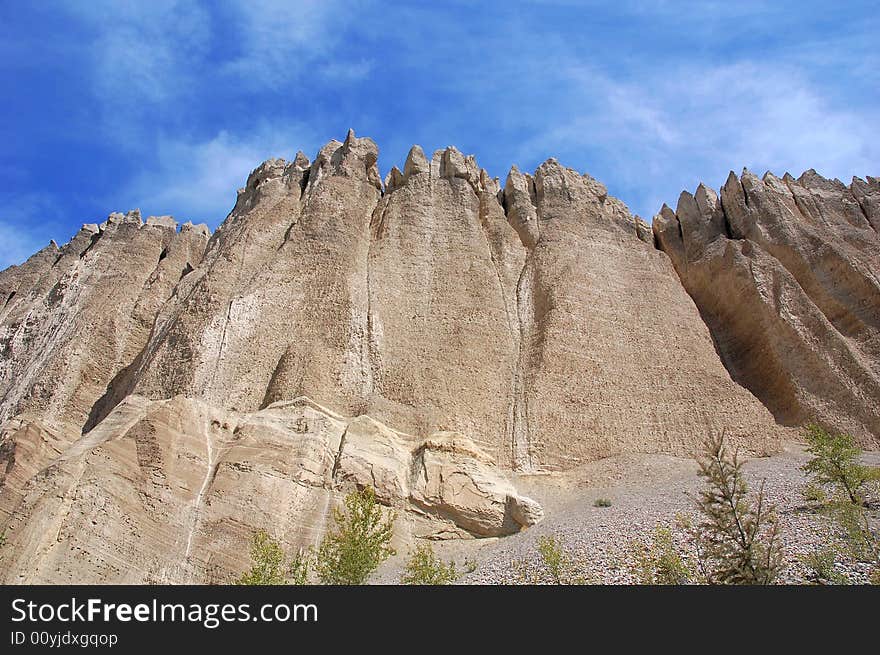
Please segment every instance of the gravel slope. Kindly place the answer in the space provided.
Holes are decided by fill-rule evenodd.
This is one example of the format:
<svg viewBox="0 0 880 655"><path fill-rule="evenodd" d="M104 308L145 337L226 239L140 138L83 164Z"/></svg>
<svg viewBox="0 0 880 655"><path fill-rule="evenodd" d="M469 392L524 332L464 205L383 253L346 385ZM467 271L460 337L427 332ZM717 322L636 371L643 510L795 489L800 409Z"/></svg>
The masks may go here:
<svg viewBox="0 0 880 655"><path fill-rule="evenodd" d="M517 489L542 503L547 516L541 523L519 534L507 538L434 543L434 549L441 557L459 562L476 561L476 569L459 580L464 584L514 584L524 581L522 572L527 571L527 580L539 582L545 578L535 542L543 535L552 535L561 541L580 573L586 572L590 581L603 584L623 584L637 582L632 570L634 540L649 538L657 526L670 527L682 550L687 553L686 531L677 525L676 515L696 516L688 494L696 494L703 483L692 460L658 455L629 455L600 460L563 475L519 476ZM787 567L781 581L791 583L807 583L809 576L799 557L828 542L828 522L811 511L800 494L806 478L800 468L807 459L803 445L787 442L781 454L749 461L743 466L752 491L764 480L766 499L777 505ZM376 583L396 583L406 555L401 554L385 563L375 577ZM856 583L865 583L868 565L837 562L837 569ZM880 465L880 451L865 455L866 463ZM613 505L606 508L594 507L594 500L607 497Z"/></svg>

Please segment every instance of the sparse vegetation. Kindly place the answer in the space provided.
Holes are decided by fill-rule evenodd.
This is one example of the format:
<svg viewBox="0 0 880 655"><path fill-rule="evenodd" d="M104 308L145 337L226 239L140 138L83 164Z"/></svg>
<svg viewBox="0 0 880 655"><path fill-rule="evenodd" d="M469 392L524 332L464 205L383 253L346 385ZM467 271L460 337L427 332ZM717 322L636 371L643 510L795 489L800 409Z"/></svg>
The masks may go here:
<svg viewBox="0 0 880 655"><path fill-rule="evenodd" d="M409 585L440 585L453 584L459 576L453 561L444 563L435 553L431 544L423 544L416 547L407 561L401 583Z"/></svg>
<svg viewBox="0 0 880 655"><path fill-rule="evenodd" d="M738 452L722 436L709 436L697 460L704 485L694 498L694 509L676 516L674 520L622 544L602 541L601 552L584 549L585 540L571 550L558 534L539 536L531 553L513 563L513 574L488 570L487 575L498 575L496 581L512 584L587 584L602 580L612 583L631 581L652 585L707 584L769 584L780 580L784 565L777 509L765 499L763 483L752 490L746 482ZM806 484L788 468L784 498L799 488L808 506L790 507L791 551L801 561L784 580L827 585L844 585L867 581L880 585L880 540L877 533L876 469L861 463L862 453L847 435L832 435L812 425L807 430L810 458L801 468L807 476ZM371 488L346 495L343 506L333 512L335 524L319 547L290 558L264 530L255 535L252 550L253 567L238 580L237 584L307 584L309 579L327 584L362 584L391 553L394 513L380 506ZM410 550L399 581L409 585L450 585L478 567L473 559L460 566L437 555L433 544L426 542ZM801 529L806 519L820 522L811 538ZM600 496L592 502L597 507L610 507L611 500Z"/></svg>
<svg viewBox="0 0 880 655"><path fill-rule="evenodd" d="M807 451L813 456L802 468L810 478L811 485L815 488L822 489L830 488L834 498L847 501L852 504L862 506L866 504L868 494L880 478L880 473L876 468L863 465L859 461L862 453L850 435L842 434L832 434L814 423L806 426L804 436L808 444Z"/></svg>
<svg viewBox="0 0 880 655"><path fill-rule="evenodd" d="M518 563L519 575L519 582L529 584L542 584L547 583L561 585L573 585L586 584L590 583L590 577L584 566L579 565L568 552L561 538L553 535L543 535L537 539L537 549L542 566L537 569L522 562Z"/></svg>
<svg viewBox="0 0 880 655"><path fill-rule="evenodd" d="M809 503L824 504L828 499L827 494L824 489L820 485L809 483L802 488L801 492L804 499Z"/></svg>
<svg viewBox="0 0 880 655"><path fill-rule="evenodd" d="M845 501L831 501L825 506L824 510L840 530L850 555L856 561L875 563L880 562L880 541L871 527L868 514L863 506Z"/></svg>
<svg viewBox="0 0 880 655"><path fill-rule="evenodd" d="M251 549L252 567L236 580L235 584L242 585L265 585L306 584L309 570L309 560L302 552L289 561L280 543L275 540L264 530L260 530L253 537Z"/></svg>
<svg viewBox="0 0 880 655"><path fill-rule="evenodd" d="M820 511L831 520L845 548L835 551L830 545L826 550L838 554L844 553L854 560L872 564L872 571L869 575L873 580L880 570L880 538L871 524L870 512L871 502L876 499L877 484L880 479L880 469L861 464L862 452L849 434L832 434L814 423L805 427L804 437L808 444L807 451L813 456L802 468L809 480L804 490L804 495L820 506ZM807 563L820 579L816 564L827 564L830 552L824 552L824 560L820 561L814 557Z"/></svg>
<svg viewBox="0 0 880 655"><path fill-rule="evenodd" d="M363 584L380 563L395 552L390 545L393 532L394 512L386 513L377 502L373 490L367 488L348 494L344 500L344 510L334 509L335 530L325 537L318 549L300 550L294 557L288 558L281 545L263 529L254 534L251 550L252 567L234 582L241 585L307 585L313 571L323 584Z"/></svg>
<svg viewBox="0 0 880 655"><path fill-rule="evenodd" d="M333 514L336 528L326 536L318 548L315 567L319 579L325 584L340 584L357 585L364 584L368 576L386 559L396 553L391 546L395 513L385 511L377 501L373 488L367 487L360 491L354 491L344 498L344 510L335 507Z"/></svg>
<svg viewBox="0 0 880 655"><path fill-rule="evenodd" d="M723 434L719 437L711 436L705 441L703 455L697 459L700 468L699 475L705 478L706 484L695 503L703 518L696 528L697 555L701 573L709 584L769 584L776 580L782 569L781 545L775 508L765 502L762 484L755 498L750 498L738 453L728 451Z"/></svg>
<svg viewBox="0 0 880 655"><path fill-rule="evenodd" d="M555 584L566 584L563 580L565 573L569 566L569 560L564 551L560 542L553 536L541 536L538 540L538 551L545 566Z"/></svg>
<svg viewBox="0 0 880 655"><path fill-rule="evenodd" d="M313 565L313 555L310 549L308 550L301 550L291 559L288 571L289 575L287 583L291 585L308 585L310 572Z"/></svg>
<svg viewBox="0 0 880 655"><path fill-rule="evenodd" d="M650 544L636 544L636 563L634 572L640 584L651 585L671 585L688 584L695 577L694 573L679 553L675 545L672 531L667 528L657 527L653 534L653 538Z"/></svg>
<svg viewBox="0 0 880 655"><path fill-rule="evenodd" d="M825 584L844 585L849 584L848 578L835 569L835 565L838 555L836 549L830 546L820 548L816 548L813 552L801 557L801 561L807 566L813 581L818 584Z"/></svg>

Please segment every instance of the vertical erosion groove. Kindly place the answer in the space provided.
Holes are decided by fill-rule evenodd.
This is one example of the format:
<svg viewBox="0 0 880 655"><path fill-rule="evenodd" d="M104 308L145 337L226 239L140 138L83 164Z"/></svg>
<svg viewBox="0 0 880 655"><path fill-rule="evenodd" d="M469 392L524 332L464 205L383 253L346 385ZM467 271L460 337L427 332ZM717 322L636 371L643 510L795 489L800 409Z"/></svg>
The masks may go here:
<svg viewBox="0 0 880 655"><path fill-rule="evenodd" d="M527 362L529 342L534 309L532 300L534 279L532 253L529 252L517 283L516 294L517 303L516 312L518 331L516 342L516 357L513 376L513 385L508 421L508 438L511 449L512 468L518 471L531 471L533 467L529 423L528 400L526 389Z"/></svg>
<svg viewBox="0 0 880 655"><path fill-rule="evenodd" d="M331 480L335 483L341 464L341 460L346 440L348 428L348 425L346 425L340 438L339 446L335 456L331 474Z"/></svg>
<svg viewBox="0 0 880 655"><path fill-rule="evenodd" d="M231 313L235 297L228 302L226 314L224 319L220 342L214 368L212 372L211 383L211 388L213 388L219 368L220 367L226 342L227 330L228 325L231 319ZM206 388L206 392L210 391Z"/></svg>
<svg viewBox="0 0 880 655"><path fill-rule="evenodd" d="M505 418L505 437L510 449L510 459L511 465L515 470L520 468L516 435L518 427L522 422L517 416L522 404L521 400L522 396L520 373L521 354L520 350L521 336L520 320L516 312L510 308L499 263L495 257L489 237L488 226L489 217L486 202L491 202L495 200L484 193L480 195L479 218L489 257L494 273L505 312L507 329L511 342L511 349L514 355L510 373L509 399L507 414Z"/></svg>
<svg viewBox="0 0 880 655"><path fill-rule="evenodd" d="M514 202L509 201L506 187L501 204L508 224L516 233L526 253L525 259L516 286L516 303L515 312L508 313L516 319L516 327L514 336L516 353L512 375L510 404L507 419L507 441L509 445L511 467L517 471L528 472L534 469L532 442L529 417L528 390L529 362L532 337L535 322L534 309L535 262L534 255L537 239L533 240L527 232L521 229L522 225L518 218L519 211ZM530 199L536 211L535 222L537 223L536 197L531 195L532 189L530 189Z"/></svg>
<svg viewBox="0 0 880 655"><path fill-rule="evenodd" d="M488 228L488 210L485 203L492 200L485 197L485 194L480 194L480 200L479 217L489 257L494 271L505 312L508 330L516 339L518 334L518 329L514 326L512 313L508 301L501 270L498 262L495 257L489 237Z"/></svg>
<svg viewBox="0 0 880 655"><path fill-rule="evenodd" d="M361 346L361 375L363 382L363 387L362 391L364 407L368 408L375 389L375 376L378 369L377 354L374 348L374 341L375 337L372 306L372 259L374 242L381 233L387 206L380 196L372 213L367 232L368 242L366 253L365 274L366 309L364 337L364 342Z"/></svg>
<svg viewBox="0 0 880 655"><path fill-rule="evenodd" d="M196 531L200 522L205 494L215 473L215 451L211 433L211 426L206 423L204 432L205 438L205 474L200 488L195 498L190 517L190 523L187 538L186 546L183 560L185 564L189 561L191 555L194 537ZM190 581L195 579L190 566L188 573Z"/></svg>

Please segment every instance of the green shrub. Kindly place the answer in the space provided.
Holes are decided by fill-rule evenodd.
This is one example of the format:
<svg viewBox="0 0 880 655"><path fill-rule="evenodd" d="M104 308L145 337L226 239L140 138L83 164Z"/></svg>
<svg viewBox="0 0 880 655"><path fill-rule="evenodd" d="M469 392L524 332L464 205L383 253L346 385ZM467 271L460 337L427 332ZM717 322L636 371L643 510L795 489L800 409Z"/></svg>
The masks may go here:
<svg viewBox="0 0 880 655"><path fill-rule="evenodd" d="M555 536L540 536L537 542L537 547L543 563L555 584L565 584L564 580L565 572L569 565L569 560L564 551L561 543Z"/></svg>
<svg viewBox="0 0 880 655"><path fill-rule="evenodd" d="M311 550L305 551L300 550L291 560L288 569L289 575L287 583L291 585L306 585L308 582L310 571L313 564L313 555Z"/></svg>
<svg viewBox="0 0 880 655"><path fill-rule="evenodd" d="M521 581L532 583L545 582L549 579L552 584L563 585L575 585L588 584L592 578L582 564L577 564L567 552L562 539L555 536L540 536L537 541L537 549L543 565L543 570L540 574L534 571L529 572L528 567L524 567L524 571L528 576L521 574Z"/></svg>
<svg viewBox="0 0 880 655"><path fill-rule="evenodd" d="M340 584L359 585L364 583L369 575L388 557L396 553L390 544L393 534L394 513L384 511L377 501L373 489L368 487L360 491L354 491L344 498L344 510L334 509L335 530L325 536L317 551L316 573L323 584Z"/></svg>
<svg viewBox="0 0 880 655"><path fill-rule="evenodd" d="M845 434L832 434L815 424L806 426L804 435L808 445L807 450L813 457L801 468L809 477L809 486L830 490L831 495L822 499L822 512L828 516L839 531L849 556L858 561L872 563L874 568L880 567L880 539L871 526L869 516L870 497L876 490L880 469L860 464L862 451L856 446L852 437Z"/></svg>
<svg viewBox="0 0 880 655"><path fill-rule="evenodd" d="M459 576L454 562L445 563L435 554L431 544L421 544L411 554L404 571L401 582L408 585L442 585L451 584L457 580Z"/></svg>
<svg viewBox="0 0 880 655"><path fill-rule="evenodd" d="M765 503L762 484L754 500L750 499L737 452L730 453L726 447L723 434L719 437L710 436L705 442L703 455L697 459L700 469L699 474L707 483L697 499L697 508L703 516L697 528L698 559L702 573L709 584L771 584L782 571L781 547L775 508Z"/></svg>
<svg viewBox="0 0 880 655"><path fill-rule="evenodd" d="M675 547L672 531L667 528L657 527L654 532L651 545L637 544L638 551L635 572L640 584L653 585L676 585L689 583L694 578L694 573L687 565Z"/></svg>
<svg viewBox="0 0 880 655"><path fill-rule="evenodd" d="M309 566L308 558L302 552L289 562L280 544L269 536L265 530L259 530L253 537L251 549L252 567L234 582L239 585L264 585L305 584L308 576Z"/></svg>
<svg viewBox="0 0 880 655"><path fill-rule="evenodd" d="M800 559L809 569L812 580L819 584L825 584L844 585L849 584L848 578L836 570L834 565L837 559L837 552L834 547L827 546L822 548L816 548L813 552L803 556Z"/></svg>
<svg viewBox="0 0 880 655"><path fill-rule="evenodd" d="M855 445L852 436L844 434L832 434L815 424L806 425L804 436L808 444L807 451L813 456L801 469L809 475L812 484L821 487L831 487L837 496L842 496L853 504L862 505L866 504L866 495L871 484L877 480L877 470L859 463L861 450Z"/></svg>
<svg viewBox="0 0 880 655"><path fill-rule="evenodd" d="M813 483L809 483L803 487L801 491L803 498L808 502L819 504L824 504L828 499L827 494L822 486Z"/></svg>
<svg viewBox="0 0 880 655"><path fill-rule="evenodd" d="M850 554L856 560L864 562L880 562L880 540L871 528L867 511L862 505L843 500L829 502L825 508L825 512L840 529Z"/></svg>
<svg viewBox="0 0 880 655"><path fill-rule="evenodd" d="M612 500L605 498L597 498L594 502L594 507L603 508L612 507Z"/></svg>

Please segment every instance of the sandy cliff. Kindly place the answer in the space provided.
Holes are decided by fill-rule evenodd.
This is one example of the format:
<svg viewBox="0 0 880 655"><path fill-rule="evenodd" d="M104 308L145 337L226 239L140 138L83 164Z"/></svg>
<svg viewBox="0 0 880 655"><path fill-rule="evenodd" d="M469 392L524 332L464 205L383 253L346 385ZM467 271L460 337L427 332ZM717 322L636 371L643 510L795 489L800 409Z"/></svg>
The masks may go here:
<svg viewBox="0 0 880 655"><path fill-rule="evenodd" d="M215 232L165 217L113 214L104 225L86 225L66 246L44 248L22 265L0 272L0 526L8 531L6 582L146 582L225 581L244 567L251 532L268 526L291 549L316 543L325 529L328 511L348 489L369 484L399 513L399 541L508 535L541 519L541 507L516 491L516 476L564 471L605 456L627 453L690 454L709 430L723 430L748 453L767 454L807 419L854 432L865 445L880 444L880 239L880 187L874 177L845 186L808 171L800 179L732 175L718 196L703 185L646 224L595 180L549 159L531 174L512 169L503 184L453 147L426 156L418 146L381 181L376 143L352 134L327 144L312 162L300 152L292 161L268 160L252 172L231 213Z"/></svg>

